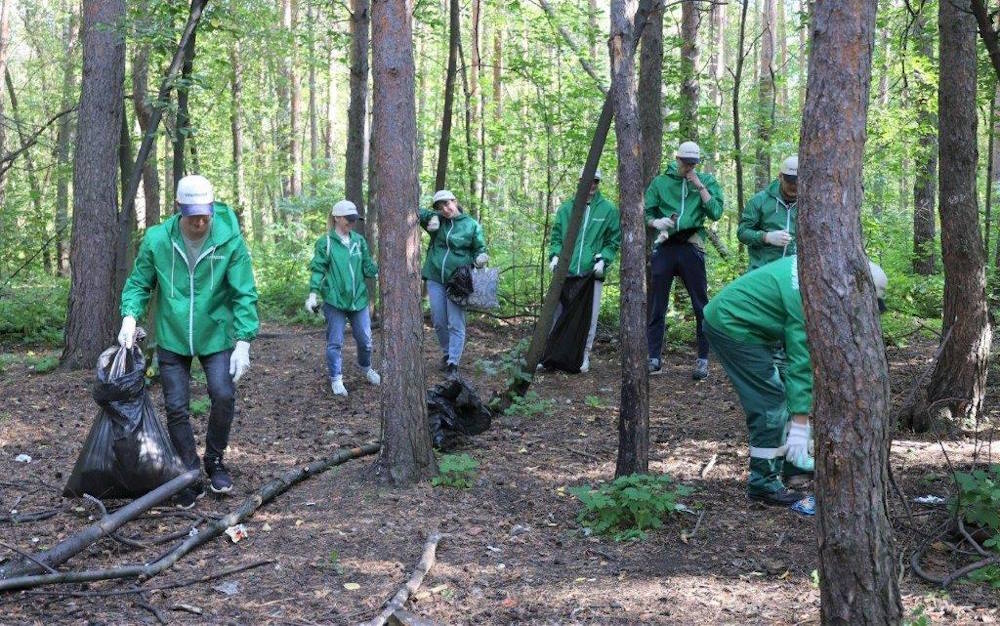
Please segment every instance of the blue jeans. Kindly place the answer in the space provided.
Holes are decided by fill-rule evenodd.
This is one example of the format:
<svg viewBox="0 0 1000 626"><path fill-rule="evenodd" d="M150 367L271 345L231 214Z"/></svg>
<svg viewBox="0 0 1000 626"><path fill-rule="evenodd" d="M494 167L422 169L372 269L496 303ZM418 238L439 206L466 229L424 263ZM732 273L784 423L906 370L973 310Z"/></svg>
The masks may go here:
<svg viewBox="0 0 1000 626"><path fill-rule="evenodd" d="M190 371L193 357L181 355L158 347L158 359L169 433L173 444L187 469L195 469L199 467L196 444L190 418ZM231 349L207 355L199 355L199 360L205 374L211 405L207 428L205 459L221 459L227 446L235 408L235 386L229 373Z"/></svg>
<svg viewBox="0 0 1000 626"><path fill-rule="evenodd" d="M327 337L326 354L329 373L332 380L342 376L342 351L344 332L346 323L350 321L352 333L357 345L358 364L364 370L370 369L373 346L369 309L365 307L358 311L346 311L335 308L324 302L323 310L327 323Z"/></svg>
<svg viewBox="0 0 1000 626"><path fill-rule="evenodd" d="M464 348L465 338L465 309L447 298L444 284L431 280L426 280L427 290L433 326L443 353L449 364L459 365Z"/></svg>

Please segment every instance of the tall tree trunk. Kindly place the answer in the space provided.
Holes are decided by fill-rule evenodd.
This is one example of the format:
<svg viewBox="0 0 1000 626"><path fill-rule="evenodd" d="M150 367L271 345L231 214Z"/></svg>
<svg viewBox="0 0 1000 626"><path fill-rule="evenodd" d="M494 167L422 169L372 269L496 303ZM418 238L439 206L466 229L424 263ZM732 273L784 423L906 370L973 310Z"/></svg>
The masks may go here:
<svg viewBox="0 0 1000 626"><path fill-rule="evenodd" d="M70 176L65 170L69 163L73 132L70 116L63 116L58 123L56 139L57 188L56 197L55 228L56 256L60 274L66 276L69 271L69 249L65 244L67 234L65 230L69 221L69 190ZM79 18L79 3L74 1L69 3L69 13L64 31L64 52L62 89L60 110L66 110L71 106L76 95L77 75L74 60L76 55L80 29ZM0 43L0 55L4 46Z"/></svg>
<svg viewBox="0 0 1000 626"><path fill-rule="evenodd" d="M315 195L320 172L318 166L319 130L318 123L316 67L317 62L316 55L315 17L311 3L307 7L307 26L309 39L308 54L308 87L309 93L308 108L310 149L309 150L310 193Z"/></svg>
<svg viewBox="0 0 1000 626"><path fill-rule="evenodd" d="M682 39L681 58L681 76L682 82L681 89L679 131L681 141L691 140L698 141L698 118L699 96L698 69L699 50L697 41L700 22L700 15L697 0L681 0L682 14L681 35Z"/></svg>
<svg viewBox="0 0 1000 626"><path fill-rule="evenodd" d="M742 142L740 120L740 93L746 56L745 47L745 36L748 8L749 2L741 2L741 9L736 52L736 63L733 75L734 79L733 85L732 106L734 148L733 155L735 166L737 197L737 208L740 219L745 205L745 192L744 188ZM742 254L743 247L741 243L740 248Z"/></svg>
<svg viewBox="0 0 1000 626"><path fill-rule="evenodd" d="M784 113L786 109L788 101L788 84L789 68L786 21L785 4L784 0L777 0L776 3L776 53L778 61L778 70L784 78L780 83L780 87L776 94L777 107Z"/></svg>
<svg viewBox="0 0 1000 626"><path fill-rule="evenodd" d="M327 168L333 171L334 148L334 121L336 117L336 80L337 62L339 58L339 50L337 46L331 44L327 52L327 75L326 126L324 152Z"/></svg>
<svg viewBox="0 0 1000 626"><path fill-rule="evenodd" d="M292 157L291 152L294 131L291 125L292 77L294 70L294 63L292 49L294 45L293 16L294 0L276 0L279 12L280 28L289 48L280 58L280 77L275 84L278 103L278 115L276 131L276 162L282 174L281 197L286 198L293 195Z"/></svg>
<svg viewBox="0 0 1000 626"><path fill-rule="evenodd" d="M480 75L482 67L481 46L481 24L482 0L472 0L471 25L471 64L469 72L469 98L471 102L471 110L467 117L475 140L468 150L471 156L469 167L470 183L477 220L483 221L485 157L483 110L483 100L480 84Z"/></svg>
<svg viewBox="0 0 1000 626"><path fill-rule="evenodd" d="M983 402L992 334L987 311L985 263L977 200L977 125L976 92L977 84L976 23L970 12L970 0L954 0L939 3L939 43L940 67L948 69L939 78L939 163L948 163L948 175L939 177L942 260L944 265L945 281L942 336L949 335L938 358L927 389L928 407L943 407L928 414L928 420L943 419L978 418Z"/></svg>
<svg viewBox="0 0 1000 626"><path fill-rule="evenodd" d="M815 379L813 417L815 432L821 622L825 624L868 625L899 624L902 614L895 554L888 510L888 457L892 428L887 364L873 287L864 251L861 232L862 174L870 86L876 0L847 0L837 3L816 2L810 29L812 45L808 71L808 88L799 145L803 168L799 185L799 256L810 261L798 267Z"/></svg>
<svg viewBox="0 0 1000 626"><path fill-rule="evenodd" d="M770 153L774 114L774 22L775 0L762 0L761 25L762 30L759 48L759 74L760 78L758 86L758 140L756 144L756 158L755 177L756 189L765 189L771 180L771 163Z"/></svg>
<svg viewBox="0 0 1000 626"><path fill-rule="evenodd" d="M658 3L649 16L648 21L642 32L638 90L639 98L639 132L642 143L642 171L641 184L644 189L660 171L663 141L662 88L663 76L663 7Z"/></svg>
<svg viewBox="0 0 1000 626"><path fill-rule="evenodd" d="M416 132L412 27L412 0L375 0L372 4L373 130L376 185L391 192L377 195L376 200L382 237L378 252L383 323L382 344L381 426L383 442L376 468L381 479L395 485L405 485L428 478L437 472L427 423L424 396L424 366L421 348L423 329L420 307L420 235L414 207L418 207L418 182L414 164Z"/></svg>
<svg viewBox="0 0 1000 626"><path fill-rule="evenodd" d="M195 54L196 38L196 33L192 33L184 52L181 80L177 88L177 109L176 122L173 143L173 181L175 186L186 174L185 161L185 152L186 140L191 132L188 101Z"/></svg>
<svg viewBox="0 0 1000 626"><path fill-rule="evenodd" d="M622 369L622 382L618 425L619 441L616 476L648 472L649 422L648 373L645 347L646 313L645 245L626 245L622 247L620 302L621 315L620 338ZM643 164L648 162L641 153L643 149L636 96L634 31L638 0L611 0L611 30L609 43L618 161L618 172L623 240L627 242L643 242L645 238L643 191ZM646 34L662 23L662 13L659 21L655 18L643 29L643 46Z"/></svg>
<svg viewBox="0 0 1000 626"><path fill-rule="evenodd" d="M992 207L995 203L993 199L1000 188L1000 79L994 87L994 92L991 104L991 124L990 133L991 139L990 152L989 188L992 192L987 195L988 207ZM1000 238L998 236L995 247L995 267L1000 268ZM994 281L993 296L994 301L1000 300L1000 281ZM989 263L989 251L987 249L985 257Z"/></svg>
<svg viewBox="0 0 1000 626"><path fill-rule="evenodd" d="M588 0L588 24L590 31L589 42L590 58L596 61L598 53L597 50L598 41L602 33L599 23L598 17L600 14L600 10L598 6L597 0Z"/></svg>
<svg viewBox="0 0 1000 626"><path fill-rule="evenodd" d="M711 139L714 147L712 160L705 166L706 170L714 172L720 160L721 155L719 149L721 143L719 135L720 122L723 112L722 82L725 78L726 63L725 48L726 4L720 3L714 3L711 7L710 19L712 44L709 65L709 72L711 76L710 91L710 97L716 111L712 119Z"/></svg>
<svg viewBox="0 0 1000 626"><path fill-rule="evenodd" d="M347 127L347 146L345 164L345 197L356 204L360 215L365 216L365 205L363 191L364 175L367 164L367 144L365 132L367 118L369 59L368 61L370 17L369 0L351 0L350 94Z"/></svg>
<svg viewBox="0 0 1000 626"><path fill-rule="evenodd" d="M805 101L807 78L808 57L807 50L807 27L799 27L799 44L798 48L799 58L799 70L798 91L797 95L798 103L798 110L803 112ZM799 14L800 24L808 24L810 15L810 0L800 0L799 5Z"/></svg>
<svg viewBox="0 0 1000 626"><path fill-rule="evenodd" d="M936 81L922 80L923 74L917 72L913 87L917 111L918 131L915 176L913 190L914 203L913 216L913 272L922 275L932 275L935 271L936 250L935 241L935 195L937 183L937 117L931 105L932 100L936 94ZM928 31L927 21L921 12L914 21L913 30L917 45L917 52L930 62L934 60L934 34Z"/></svg>
<svg viewBox="0 0 1000 626"><path fill-rule="evenodd" d="M71 263L72 276L68 305L65 348L61 359L63 368L92 367L98 356L113 340L119 318L117 307L119 294L115 290L116 256L107 252L115 249L118 229L118 154L123 103L124 60L125 44L118 28L125 16L124 0L83 0L83 74L78 117L77 144L74 160L74 200Z"/></svg>
<svg viewBox="0 0 1000 626"><path fill-rule="evenodd" d="M148 132L156 132L150 130L150 122L153 112L149 96L148 81L150 49L150 45L144 45L134 55L132 65L132 92L133 106L138 123L143 136ZM156 143L154 142L144 165L142 177L144 204L144 223L147 228L160 222L160 191L157 167L157 158Z"/></svg>
<svg viewBox="0 0 1000 626"><path fill-rule="evenodd" d="M297 68L297 61L298 57L296 40L294 34L297 30L299 18L298 11L299 11L298 0L290 0L291 6L291 30L293 34L291 46L292 47L290 67L290 115L291 131L289 148L291 163L291 186L290 191L292 196L298 196L302 194L303 169L302 136L302 109L301 76Z"/></svg>
<svg viewBox="0 0 1000 626"><path fill-rule="evenodd" d="M246 196L244 153L244 139L243 126L244 122L243 103L243 64L240 40L235 39L230 50L231 73L231 97L230 124L232 144L232 184L235 203L234 209L242 226L246 230L248 225L246 221L245 211L248 210Z"/></svg>
<svg viewBox="0 0 1000 626"><path fill-rule="evenodd" d="M453 103L457 69L457 57L460 38L460 7L459 0L449 0L449 48L442 120L435 184L435 190L445 189L446 184L453 110Z"/></svg>
<svg viewBox="0 0 1000 626"><path fill-rule="evenodd" d="M0 69L6 75L10 43L10 15L13 10L11 0L0 0ZM7 177L5 173L0 173L0 207L5 206ZM7 150L6 124L0 124L0 154L7 154ZM0 116L6 115L3 99L0 97Z"/></svg>

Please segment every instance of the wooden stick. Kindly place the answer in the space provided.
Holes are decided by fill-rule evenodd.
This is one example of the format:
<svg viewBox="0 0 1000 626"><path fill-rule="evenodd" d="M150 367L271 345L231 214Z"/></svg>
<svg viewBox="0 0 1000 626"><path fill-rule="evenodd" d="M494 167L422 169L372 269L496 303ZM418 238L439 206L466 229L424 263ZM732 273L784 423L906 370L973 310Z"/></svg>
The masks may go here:
<svg viewBox="0 0 1000 626"><path fill-rule="evenodd" d="M703 468L700 473L701 478L705 479L707 476L715 466L718 459L718 454L715 452Z"/></svg>
<svg viewBox="0 0 1000 626"><path fill-rule="evenodd" d="M390 600L380 614L367 623L367 626L384 626L391 615L396 611L403 608L410 595L418 589L427 573L435 563L437 546L444 535L438 532L433 532L427 539L420 559L415 570L407 582Z"/></svg>

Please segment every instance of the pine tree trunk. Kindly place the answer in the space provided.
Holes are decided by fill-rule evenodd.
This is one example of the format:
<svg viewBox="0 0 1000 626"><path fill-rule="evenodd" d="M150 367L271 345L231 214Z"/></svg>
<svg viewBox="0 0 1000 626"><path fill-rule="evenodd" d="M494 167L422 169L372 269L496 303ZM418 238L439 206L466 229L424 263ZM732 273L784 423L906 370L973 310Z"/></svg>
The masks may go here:
<svg viewBox="0 0 1000 626"><path fill-rule="evenodd" d="M736 64L733 76L732 113L733 121L732 128L734 143L734 156L737 197L738 218L741 218L745 203L745 192L744 187L742 141L740 119L740 93L745 63L745 37L747 17L749 2L741 2L741 9L736 52ZM740 248L742 254L743 247L741 243Z"/></svg>
<svg viewBox="0 0 1000 626"><path fill-rule="evenodd" d="M307 28L309 37L308 56L308 82L309 98L308 102L309 134L309 155L310 191L311 195L315 195L320 172L318 166L319 133L317 103L316 59L315 22L315 16L313 12L313 4L308 4L307 9Z"/></svg>
<svg viewBox="0 0 1000 626"><path fill-rule="evenodd" d="M799 257L810 261L798 266L815 378L813 416L816 450L816 473L821 619L823 624L864 625L898 624L902 620L897 568L888 509L888 455L892 429L887 366L876 301L863 247L861 228L862 178L876 5L876 0L846 0L840 3L817 3L810 28L813 46L808 69L808 92L798 150L803 164L799 186Z"/></svg>
<svg viewBox="0 0 1000 626"><path fill-rule="evenodd" d="M133 108L143 136L150 131L150 120L153 113L149 98L148 82L150 46L146 44L138 50L133 58L132 67L132 92ZM160 222L160 191L157 167L158 163L157 158L156 142L154 142L143 168L144 223L147 228Z"/></svg>
<svg viewBox="0 0 1000 626"><path fill-rule="evenodd" d="M66 325L66 342L61 361L64 368L93 367L100 352L113 342L119 319L117 308L119 294L115 290L116 256L108 252L115 250L118 231L118 155L123 104L124 59L125 45L118 27L125 16L124 0L83 0L83 75L78 116L77 145L74 160L74 194L73 227L70 258L72 274Z"/></svg>
<svg viewBox="0 0 1000 626"><path fill-rule="evenodd" d="M682 13L681 36L682 40L681 57L681 75L682 79L681 92L679 131L681 141L698 141L698 133L699 86L697 77L699 53L697 41L700 22L700 15L697 0L681 0Z"/></svg>
<svg viewBox="0 0 1000 626"><path fill-rule="evenodd" d="M327 71L326 124L324 153L327 168L334 171L334 121L336 117L336 79L337 63L339 50L337 46L331 44L327 52Z"/></svg>
<svg viewBox="0 0 1000 626"><path fill-rule="evenodd" d="M641 183L644 189L659 172L661 165L663 138L662 88L663 74L663 8L658 3L651 13L641 35L641 49L638 92L639 96L639 131L642 143L642 174Z"/></svg>
<svg viewBox="0 0 1000 626"><path fill-rule="evenodd" d="M713 157L705 167L707 171L714 172L716 167L719 163L721 156L719 149L720 144L719 129L723 113L723 101L721 85L725 77L726 64L725 47L726 5L721 3L712 4L710 17L712 46L709 64L709 71L711 76L710 91L710 98L717 112L713 117L711 133L712 141L715 147Z"/></svg>
<svg viewBox="0 0 1000 626"><path fill-rule="evenodd" d="M290 195L299 197L302 193L303 170L302 131L302 109L301 76L297 68L298 52L293 35L290 65L290 119L291 129L289 149L291 164ZM291 6L291 33L296 33L299 19L298 10L299 12L298 0L290 0Z"/></svg>
<svg viewBox="0 0 1000 626"><path fill-rule="evenodd" d="M244 122L243 103L243 65L241 45L238 39L233 42L230 52L230 59L232 72L231 79L231 96L230 125L232 145L232 182L235 204L234 209L242 226L246 230L248 226L245 213L248 209L246 195L244 155L244 137L243 126Z"/></svg>
<svg viewBox="0 0 1000 626"><path fill-rule="evenodd" d="M55 227L56 257L60 275L66 276L69 272L69 247L65 244L68 233L65 231L69 221L69 194L70 174L66 172L66 167L69 163L73 132L70 116L64 116L58 121L56 139L56 166L57 164ZM70 11L64 33L64 49L63 74L60 110L65 110L72 106L76 93L77 76L73 60L76 53L79 37L79 2L69 2Z"/></svg>
<svg viewBox="0 0 1000 626"><path fill-rule="evenodd" d="M378 193L376 201L382 237L378 253L383 322L382 341L381 427L383 442L376 468L380 479L394 485L407 485L433 476L437 471L427 423L424 393L424 367L422 349L423 325L420 310L420 236L415 209L418 205L418 182L414 162L416 131L412 34L412 0L374 0L372 8L373 125L375 184L390 193Z"/></svg>
<svg viewBox="0 0 1000 626"><path fill-rule="evenodd" d="M366 144L365 129L367 117L369 60L368 55L369 44L370 14L369 0L351 0L350 92L347 126L347 146L345 162L345 197L355 203L361 216L365 216L365 205L363 191L364 175L366 167Z"/></svg>
<svg viewBox="0 0 1000 626"><path fill-rule="evenodd" d="M774 114L774 22L775 0L762 0L761 24L762 32L758 50L759 54L758 114L758 139L756 146L755 189L765 189L771 180L771 160L770 153Z"/></svg>
<svg viewBox="0 0 1000 626"><path fill-rule="evenodd" d="M784 0L776 0L776 51L778 62L778 70L786 78L780 82L780 87L776 94L777 107L784 115L788 102L788 77L790 73L788 65L788 51L786 25L785 3Z"/></svg>
<svg viewBox="0 0 1000 626"><path fill-rule="evenodd" d="M444 189L446 185L451 129L452 125L454 93L457 73L457 57L460 38L460 7L459 0L449 0L449 47L440 140L435 181L435 190Z"/></svg>
<svg viewBox="0 0 1000 626"><path fill-rule="evenodd" d="M293 130L291 125L292 77L294 70L293 54L289 51L280 58L280 76L275 82L278 111L275 132L276 165L282 173L282 182L281 197L286 198L294 195L293 186L291 146ZM290 40L294 37L293 24L293 0L276 0L278 7L282 34Z"/></svg>
<svg viewBox="0 0 1000 626"><path fill-rule="evenodd" d="M931 106L931 100L936 95L936 84L932 81L921 81L919 72L913 86L917 110L918 130L915 175L913 190L914 203L913 216L913 258L912 265L914 273L922 275L934 275L936 255L935 234L935 216L937 176L937 117ZM934 36L928 30L927 19L919 13L913 26L918 52L930 62L934 61Z"/></svg>

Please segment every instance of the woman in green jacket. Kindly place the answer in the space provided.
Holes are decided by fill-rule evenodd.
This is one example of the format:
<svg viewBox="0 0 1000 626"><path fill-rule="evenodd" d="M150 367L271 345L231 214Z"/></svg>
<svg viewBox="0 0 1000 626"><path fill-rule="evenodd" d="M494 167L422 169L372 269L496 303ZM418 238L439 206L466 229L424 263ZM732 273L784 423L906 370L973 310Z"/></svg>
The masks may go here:
<svg viewBox="0 0 1000 626"><path fill-rule="evenodd" d="M421 210L419 214L420 225L430 234L430 242L422 276L426 281L432 320L443 354L441 364L450 376L457 375L459 363L464 349L465 337L465 309L447 297L445 286L459 267L473 264L477 267L484 267L488 261L482 228L476 220L462 212L453 193L448 190L438 190L433 197L433 210Z"/></svg>
<svg viewBox="0 0 1000 626"><path fill-rule="evenodd" d="M345 326L348 320L357 345L358 363L371 385L380 385L380 376L371 366L373 345L369 309L369 297L365 279L377 276L378 269L371 256L366 239L351 229L358 219L358 213L354 202L343 200L334 205L331 211L333 226L328 233L318 239L314 247L314 255L310 264L310 293L305 305L309 312L315 312L321 295L323 302L323 312L327 322L327 339L326 354L332 392L339 396L347 396L348 392L343 383L342 368L342 349Z"/></svg>

